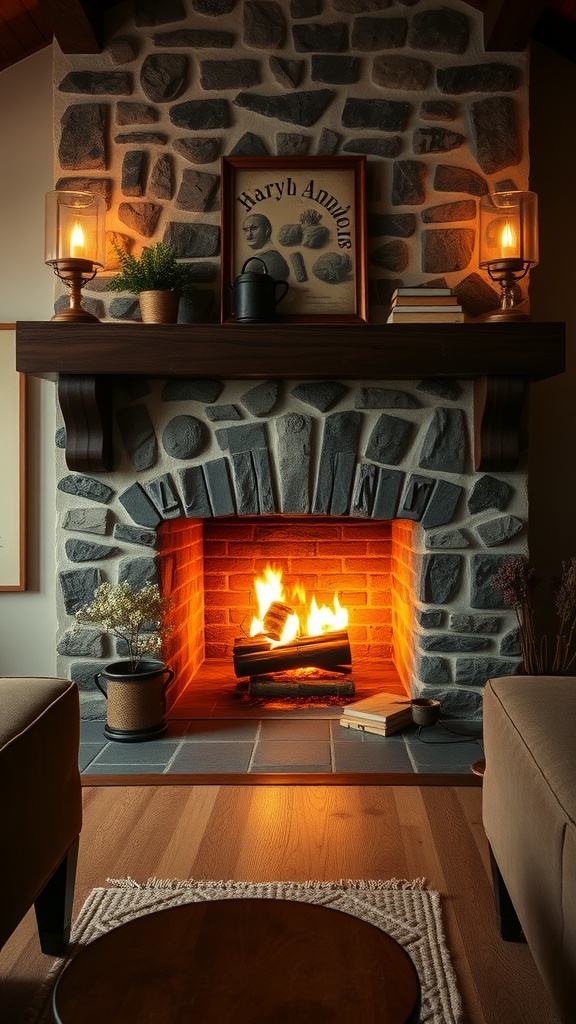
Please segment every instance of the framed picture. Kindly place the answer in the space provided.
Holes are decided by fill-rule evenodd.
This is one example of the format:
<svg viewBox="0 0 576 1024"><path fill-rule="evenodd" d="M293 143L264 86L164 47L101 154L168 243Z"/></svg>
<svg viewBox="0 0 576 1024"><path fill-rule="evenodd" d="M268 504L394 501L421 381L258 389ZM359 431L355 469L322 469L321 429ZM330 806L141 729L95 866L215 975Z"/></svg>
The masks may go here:
<svg viewBox="0 0 576 1024"><path fill-rule="evenodd" d="M284 322L358 322L367 320L365 196L365 156L305 157L228 157L221 160L222 296L222 321L235 320L236 282L246 266L246 273L264 271L278 282L288 282L288 290L278 286L279 301L275 308L275 319ZM263 262L247 264L247 260L255 258Z"/></svg>
<svg viewBox="0 0 576 1024"><path fill-rule="evenodd" d="M0 420L2 427L2 442L0 446L0 479L2 483L0 490L0 591L21 591L25 589L25 556L26 526L25 503L25 392L26 377L15 370L15 324L0 324Z"/></svg>

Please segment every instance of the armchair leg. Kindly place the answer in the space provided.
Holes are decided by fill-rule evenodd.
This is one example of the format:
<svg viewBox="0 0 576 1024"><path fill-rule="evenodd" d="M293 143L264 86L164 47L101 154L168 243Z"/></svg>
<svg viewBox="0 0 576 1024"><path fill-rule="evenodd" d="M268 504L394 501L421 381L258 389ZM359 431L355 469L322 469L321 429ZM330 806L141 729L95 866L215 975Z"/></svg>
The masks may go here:
<svg viewBox="0 0 576 1024"><path fill-rule="evenodd" d="M35 909L41 949L43 953L56 956L61 954L69 942L70 935L79 841L78 837L35 901Z"/></svg>
<svg viewBox="0 0 576 1024"><path fill-rule="evenodd" d="M495 907L497 916L500 936L506 941L515 942L525 941L521 925L491 848L489 849L493 886Z"/></svg>

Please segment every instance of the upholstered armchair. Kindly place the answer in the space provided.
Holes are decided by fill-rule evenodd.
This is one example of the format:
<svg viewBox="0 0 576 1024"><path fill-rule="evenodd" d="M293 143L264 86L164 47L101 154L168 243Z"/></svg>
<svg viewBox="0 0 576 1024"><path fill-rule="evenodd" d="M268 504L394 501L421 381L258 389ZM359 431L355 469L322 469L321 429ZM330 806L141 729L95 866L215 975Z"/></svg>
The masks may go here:
<svg viewBox="0 0 576 1024"><path fill-rule="evenodd" d="M35 906L41 948L44 953L58 955L69 940L78 846L82 817L81 790L78 763L79 735L79 698L76 684L65 678L0 678L0 874L2 889L0 904L0 947L4 944L31 906Z"/></svg>

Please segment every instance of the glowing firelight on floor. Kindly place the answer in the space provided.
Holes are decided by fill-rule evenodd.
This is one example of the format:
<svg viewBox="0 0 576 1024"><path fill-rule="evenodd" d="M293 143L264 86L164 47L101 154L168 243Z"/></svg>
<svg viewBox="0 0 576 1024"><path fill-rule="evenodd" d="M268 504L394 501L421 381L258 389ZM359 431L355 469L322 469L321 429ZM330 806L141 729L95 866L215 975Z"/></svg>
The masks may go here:
<svg viewBox="0 0 576 1024"><path fill-rule="evenodd" d="M258 606L259 616L253 618L250 630L250 636L266 633L265 618L272 605L291 606L298 605L298 611L294 610L287 614L278 643L287 643L302 635L315 636L325 633L346 629L348 621L348 611L340 603L336 594L334 594L332 609L325 605L319 606L314 595L310 601L309 606L306 610L306 595L300 586L294 587L290 596L287 598L282 581L282 570L277 570L268 565L261 576L255 579L254 584Z"/></svg>

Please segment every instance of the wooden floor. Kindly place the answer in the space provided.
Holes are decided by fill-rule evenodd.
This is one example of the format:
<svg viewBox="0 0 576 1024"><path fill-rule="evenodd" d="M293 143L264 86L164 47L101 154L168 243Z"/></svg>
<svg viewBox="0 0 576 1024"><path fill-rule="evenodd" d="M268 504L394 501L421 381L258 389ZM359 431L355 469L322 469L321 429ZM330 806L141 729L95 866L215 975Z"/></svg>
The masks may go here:
<svg viewBox="0 0 576 1024"><path fill-rule="evenodd" d="M445 928L465 1007L465 1024L558 1024L526 946L501 942L495 927L486 843L481 822L481 789L463 787L401 787L367 786L292 786L92 787L83 789L85 816L81 843L76 902L77 910L92 887L104 885L107 879L129 875L142 882L149 877L252 880L337 880L343 878L385 879L422 877L442 894ZM33 914L29 913L0 953L0 1022L16 1024L52 960L39 954Z"/></svg>

